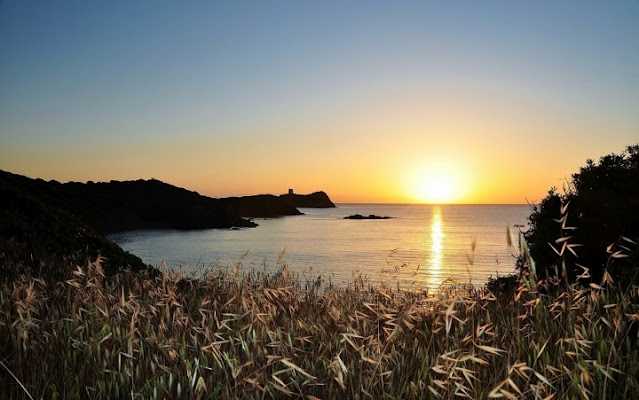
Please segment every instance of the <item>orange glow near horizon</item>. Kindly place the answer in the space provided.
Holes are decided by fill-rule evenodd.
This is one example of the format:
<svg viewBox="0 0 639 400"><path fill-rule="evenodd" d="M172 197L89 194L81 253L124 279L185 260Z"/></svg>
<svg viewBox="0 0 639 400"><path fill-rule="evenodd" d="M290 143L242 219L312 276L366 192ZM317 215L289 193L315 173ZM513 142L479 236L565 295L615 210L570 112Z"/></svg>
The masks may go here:
<svg viewBox="0 0 639 400"><path fill-rule="evenodd" d="M524 151L512 150L520 144L516 136L533 136L535 127L556 137L569 128L561 121L554 121L552 126L537 126L530 116L507 112L510 106L497 98L487 97L481 102L468 91L452 99L441 93L430 94L422 99L408 93L397 93L396 97L365 101L352 105L340 105L335 109L312 111L300 118L287 120L278 125L256 123L220 140L223 131L207 127L150 142L134 139L126 143L77 143L72 146L52 143L42 148L14 145L0 146L1 169L35 178L65 182L155 179L211 197L227 197L268 193L281 194L292 188L298 193L325 191L335 203L472 204L524 204L541 200L552 186L562 187L562 179L577 171L587 158L595 159L606 152L594 147L603 145L598 142L567 155L558 147L548 147L542 142L529 142Z"/></svg>
<svg viewBox="0 0 639 400"><path fill-rule="evenodd" d="M489 148L480 148L474 142L463 148L448 141L449 134L429 140L413 137L409 140L398 141L380 133L361 145L344 140L348 145L336 148L322 142L316 144L314 152L300 151L292 144L271 153L252 146L245 151L252 156L238 159L228 148L211 158L210 149L216 149L214 141L204 139L186 142L175 139L147 145L104 146L97 152L79 145L70 149L50 147L45 150L30 150L8 147L0 148L1 169L33 178L66 182L155 179L211 197L227 197L268 193L281 194L292 188L298 193L325 191L335 203L523 204L540 201L552 186L562 187L565 177L578 170L582 159L598 157L599 152L592 151L570 158L557 156L554 163L540 163L534 152L520 153L509 152L506 145L496 142ZM357 145L360 151L350 151Z"/></svg>
<svg viewBox="0 0 639 400"><path fill-rule="evenodd" d="M479 152L479 156L457 152L454 159L445 149L415 156L406 147L398 146L396 150L384 153L373 147L369 152L356 154L336 154L330 163L311 153L296 153L292 150L284 151L286 157L274 157L255 151L253 159L234 160L225 154L212 160L207 151L213 146L205 141L188 146L182 145L180 154L175 153L169 144L154 144L151 151L138 146L101 148L97 158L89 149L74 148L72 158L63 149L23 152L5 148L0 149L1 169L28 177L67 182L155 179L211 197L227 197L268 193L281 194L292 188L298 193L325 191L335 203L498 204L524 204L541 200L551 186L561 187L562 178L577 170L579 162L548 165L512 160L502 161L490 154ZM126 158L136 162L112 162ZM439 160L435 157L436 152L441 153Z"/></svg>

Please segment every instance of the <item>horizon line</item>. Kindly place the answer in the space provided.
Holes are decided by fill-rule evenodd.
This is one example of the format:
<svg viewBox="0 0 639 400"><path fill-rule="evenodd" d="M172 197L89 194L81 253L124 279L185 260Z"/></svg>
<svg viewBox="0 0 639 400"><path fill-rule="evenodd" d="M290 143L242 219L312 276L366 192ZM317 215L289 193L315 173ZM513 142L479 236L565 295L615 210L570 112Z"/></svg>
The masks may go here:
<svg viewBox="0 0 639 400"><path fill-rule="evenodd" d="M384 202L334 202L334 204L355 205L417 205L440 206L453 206L476 205L531 205L528 203L414 203ZM303 206L298 208L304 208Z"/></svg>

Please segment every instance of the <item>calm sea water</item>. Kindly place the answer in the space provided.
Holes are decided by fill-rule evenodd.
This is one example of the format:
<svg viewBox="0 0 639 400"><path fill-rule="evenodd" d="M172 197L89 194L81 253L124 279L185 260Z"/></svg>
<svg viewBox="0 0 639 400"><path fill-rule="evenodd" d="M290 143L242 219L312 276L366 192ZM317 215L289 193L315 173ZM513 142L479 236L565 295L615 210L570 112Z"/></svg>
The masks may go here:
<svg viewBox="0 0 639 400"><path fill-rule="evenodd" d="M142 258L146 262L159 267L164 262L170 269L179 266L186 273L202 274L210 268L228 267L240 263L245 268L278 268L278 262L286 264L289 269L315 278L321 275L337 284L346 283L362 273L375 282L380 280L433 290L449 282L483 284L490 276L503 275L514 272L514 264L518 249L508 248L507 226L526 225L530 209L528 205L394 205L342 204L333 209L301 209L306 215L256 220L260 227L235 230L202 230L196 231L150 230L125 232L110 236L124 249ZM397 217L385 220L344 220L343 217L357 213L367 215L372 214Z"/></svg>

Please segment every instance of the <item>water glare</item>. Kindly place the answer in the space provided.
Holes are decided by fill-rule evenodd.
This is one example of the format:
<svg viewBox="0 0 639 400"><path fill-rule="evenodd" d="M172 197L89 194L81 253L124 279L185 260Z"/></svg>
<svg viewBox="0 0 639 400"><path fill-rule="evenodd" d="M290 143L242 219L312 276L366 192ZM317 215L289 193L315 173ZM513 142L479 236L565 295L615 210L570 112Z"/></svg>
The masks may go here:
<svg viewBox="0 0 639 400"><path fill-rule="evenodd" d="M125 232L111 237L126 250L143 258L145 262L157 265L164 261L171 268L179 264L196 274L204 270L231 267L239 262L247 269L267 267L274 272L282 261L293 271L300 273L313 269L313 274L321 275L339 285L350 282L354 274L363 274L373 279L395 279L407 289L437 291L441 284L468 281L468 250L473 238L477 238L477 249L473 254L472 281L481 285L496 272L503 275L515 272L514 260L504 242L504 226L524 223L531 209L526 205L394 205L341 204L336 209L301 209L306 215L257 220L260 226L254 229L232 230L168 231L157 230ZM355 213L396 217L391 219L358 221L342 219ZM398 270L391 276L382 273L390 268ZM287 249L282 260L279 252ZM504 262L496 263L496 257Z"/></svg>
<svg viewBox="0 0 639 400"><path fill-rule="evenodd" d="M431 224L431 249L430 256L428 260L428 272L427 283L429 287L436 287L440 286L442 279L443 249L443 238L444 238L441 207L435 206L433 209Z"/></svg>

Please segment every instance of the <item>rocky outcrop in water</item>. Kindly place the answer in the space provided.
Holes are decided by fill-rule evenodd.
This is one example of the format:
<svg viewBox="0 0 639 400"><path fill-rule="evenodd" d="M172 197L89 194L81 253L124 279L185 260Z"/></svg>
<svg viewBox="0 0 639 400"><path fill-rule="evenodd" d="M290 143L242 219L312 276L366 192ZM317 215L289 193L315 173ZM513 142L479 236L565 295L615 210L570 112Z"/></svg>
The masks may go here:
<svg viewBox="0 0 639 400"><path fill-rule="evenodd" d="M373 219L377 220L384 219L391 219L395 217L385 216L380 216L371 214L367 216L365 216L358 214L347 216L343 218L345 219L360 220L369 219Z"/></svg>

